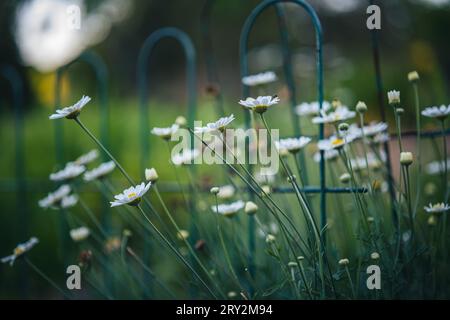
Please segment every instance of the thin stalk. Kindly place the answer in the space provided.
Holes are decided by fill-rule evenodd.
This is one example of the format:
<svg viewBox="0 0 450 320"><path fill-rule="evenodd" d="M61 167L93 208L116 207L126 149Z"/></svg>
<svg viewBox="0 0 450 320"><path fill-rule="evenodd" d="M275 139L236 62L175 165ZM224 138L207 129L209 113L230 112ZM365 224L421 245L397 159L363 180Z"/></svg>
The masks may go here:
<svg viewBox="0 0 450 320"><path fill-rule="evenodd" d="M354 286L353 281L350 274L348 267L349 266L345 266L346 273L348 278L351 289L352 295L354 300L355 298L356 300L356 295Z"/></svg>
<svg viewBox="0 0 450 320"><path fill-rule="evenodd" d="M223 296L225 295L214 281L211 276L207 269L204 265L201 260L196 253L189 242L185 237L181 237L184 239L182 239L184 243L187 247L190 253L194 259L199 265L202 270L207 276L211 282L215 284L216 287ZM177 234L180 234L181 229L179 227L166 205L162 198L158 188L156 184L154 184L154 189L158 199L160 202L162 206L164 211L168 217L170 221L176 230Z"/></svg>
<svg viewBox="0 0 450 320"><path fill-rule="evenodd" d="M43 272L36 266L25 256L24 259L25 262L40 276L49 283L66 298L71 300L71 296L70 296L66 293L52 280Z"/></svg>
<svg viewBox="0 0 450 320"><path fill-rule="evenodd" d="M444 165L444 195L445 203L447 203L448 197L448 173L447 154L447 147L445 129L445 119L441 119L441 127L443 143L443 147L444 153L443 157Z"/></svg>
<svg viewBox="0 0 450 320"><path fill-rule="evenodd" d="M422 185L421 184L422 171L421 142L421 123L420 106L418 86L417 82L413 82L412 86L413 86L416 114L416 122L417 138L416 142L417 146L416 148L418 168L417 172L416 181L416 196L414 204L414 218L417 212L420 199Z"/></svg>
<svg viewBox="0 0 450 320"><path fill-rule="evenodd" d="M138 208L142 215L148 222L151 226L154 231L161 239L175 254L179 259L194 275L201 283L214 298L217 299L217 297L214 293L209 287L195 270L167 239L152 222L148 217L139 204L137 207Z"/></svg>

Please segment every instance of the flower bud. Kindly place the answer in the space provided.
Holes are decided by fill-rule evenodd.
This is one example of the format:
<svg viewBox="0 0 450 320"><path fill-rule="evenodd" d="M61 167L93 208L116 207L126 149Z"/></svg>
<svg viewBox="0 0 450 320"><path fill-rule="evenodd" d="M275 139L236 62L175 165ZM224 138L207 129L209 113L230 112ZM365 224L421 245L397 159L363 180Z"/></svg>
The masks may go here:
<svg viewBox="0 0 450 320"><path fill-rule="evenodd" d="M295 268L299 265L297 264L299 263L295 262L292 261L288 263L288 267L293 268Z"/></svg>
<svg viewBox="0 0 450 320"><path fill-rule="evenodd" d="M297 259L299 261L303 261L304 260L304 256L298 256Z"/></svg>
<svg viewBox="0 0 450 320"><path fill-rule="evenodd" d="M364 102L360 101L359 101L356 106L356 109L358 113L363 114L368 110L367 106Z"/></svg>
<svg viewBox="0 0 450 320"><path fill-rule="evenodd" d="M347 132L349 128L349 127L348 123L340 123L338 127L339 131L343 132Z"/></svg>
<svg viewBox="0 0 450 320"><path fill-rule="evenodd" d="M413 154L410 152L401 152L400 157L400 163L403 165L408 166L412 164L413 162Z"/></svg>
<svg viewBox="0 0 450 320"><path fill-rule="evenodd" d="M145 177L147 181L155 182L157 181L159 177L154 167L150 169L145 169Z"/></svg>
<svg viewBox="0 0 450 320"><path fill-rule="evenodd" d="M349 263L349 259L345 258L338 261L339 265L344 266L348 265Z"/></svg>
<svg viewBox="0 0 450 320"><path fill-rule="evenodd" d="M400 92L395 90L394 90L387 92L389 106L390 105L394 107L398 107L400 104Z"/></svg>
<svg viewBox="0 0 450 320"><path fill-rule="evenodd" d="M417 71L413 71L409 73L408 74L408 81L412 82L416 82L419 81L420 78L418 73Z"/></svg>
<svg viewBox="0 0 450 320"><path fill-rule="evenodd" d="M180 230L177 234L178 239L181 240L186 240L189 236L189 232L186 230Z"/></svg>
<svg viewBox="0 0 450 320"><path fill-rule="evenodd" d="M234 291L230 291L229 293L228 291L228 295L227 293L228 298L232 299L237 297L237 293Z"/></svg>
<svg viewBox="0 0 450 320"><path fill-rule="evenodd" d="M339 178L342 183L348 183L351 179L351 175L348 173L343 173Z"/></svg>
<svg viewBox="0 0 450 320"><path fill-rule="evenodd" d="M380 256L378 252L372 252L370 256L372 260L379 260Z"/></svg>
<svg viewBox="0 0 450 320"><path fill-rule="evenodd" d="M275 242L276 241L276 237L274 235L270 234L269 233L266 237L266 243L271 244Z"/></svg>
<svg viewBox="0 0 450 320"><path fill-rule="evenodd" d="M175 121L175 125L176 124L181 127L185 127L187 123L187 121L185 117L183 116L178 116Z"/></svg>
<svg viewBox="0 0 450 320"><path fill-rule="evenodd" d="M220 188L218 187L213 187L210 189L210 193L214 195L216 195L220 192Z"/></svg>
<svg viewBox="0 0 450 320"><path fill-rule="evenodd" d="M256 213L258 209L258 207L254 202L250 201L246 202L244 210L248 215L252 215Z"/></svg>
<svg viewBox="0 0 450 320"><path fill-rule="evenodd" d="M331 104L332 104L333 109L335 109L342 105L341 101L337 99L334 99Z"/></svg>

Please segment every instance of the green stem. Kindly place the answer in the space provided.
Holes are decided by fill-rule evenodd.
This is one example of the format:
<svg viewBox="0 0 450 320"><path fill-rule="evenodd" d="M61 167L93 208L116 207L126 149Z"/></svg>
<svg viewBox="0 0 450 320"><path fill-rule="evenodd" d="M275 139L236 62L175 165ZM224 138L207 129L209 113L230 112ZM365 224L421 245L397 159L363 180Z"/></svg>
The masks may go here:
<svg viewBox="0 0 450 320"><path fill-rule="evenodd" d="M178 251L167 239L159 230L148 217L143 210L139 204L137 207L138 208L142 215L148 222L151 226L154 231L160 238L175 254L179 259L193 274L201 283L214 298L215 299L217 299L217 297L214 293L194 269Z"/></svg>
<svg viewBox="0 0 450 320"><path fill-rule="evenodd" d="M418 168L416 179L416 195L414 207L414 211L413 215L416 216L419 204L421 192L422 165L421 148L421 123L420 106L418 86L415 81L413 84L414 95L415 99L416 119L417 140L416 142L417 146L416 148Z"/></svg>
<svg viewBox="0 0 450 320"><path fill-rule="evenodd" d="M24 261L40 276L49 283L66 298L69 299L71 299L71 297L66 293L52 280L43 272L36 266L26 257L24 257Z"/></svg>

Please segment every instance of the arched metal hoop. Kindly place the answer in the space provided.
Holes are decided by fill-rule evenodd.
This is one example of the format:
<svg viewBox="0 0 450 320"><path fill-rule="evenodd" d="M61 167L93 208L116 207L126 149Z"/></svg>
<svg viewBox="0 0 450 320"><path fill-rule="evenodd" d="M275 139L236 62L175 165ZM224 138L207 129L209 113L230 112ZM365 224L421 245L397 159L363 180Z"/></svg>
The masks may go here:
<svg viewBox="0 0 450 320"><path fill-rule="evenodd" d="M179 42L184 52L186 60L187 93L188 101L188 111L187 118L189 127L193 126L196 110L196 56L193 44L189 36L179 29L172 27L166 27L154 31L145 41L139 53L137 68L137 77L139 94L140 108L141 128L140 132L142 147L142 156L141 160L143 169L146 166L149 159L149 147L150 149L149 137L150 131L149 122L148 102L150 93L149 86L149 76L147 72L149 65L149 58L155 47L162 39L171 38Z"/></svg>
<svg viewBox="0 0 450 320"><path fill-rule="evenodd" d="M55 108L59 108L61 103L61 83L63 76L71 66L78 62L85 63L93 70L97 83L100 108L100 141L108 148L109 110L108 107L108 71L106 65L101 57L97 54L91 51L85 51L79 58L68 64L58 69L57 72L55 86ZM55 137L56 159L58 164L61 166L66 159L64 159L63 138L63 129L61 121L55 121ZM106 155L103 155L104 159L107 159Z"/></svg>
<svg viewBox="0 0 450 320"><path fill-rule="evenodd" d="M313 23L315 30L316 54L317 82L317 99L321 108L322 108L323 98L323 69L322 46L322 29L320 21L315 11L306 1L300 0L266 0L259 4L250 14L246 20L241 33L240 42L240 54L241 76L242 77L248 76L248 64L247 60L249 35L256 20L263 11L269 7L281 3L293 3L303 8L309 15ZM324 152L321 150L320 169L320 201L321 223L322 229L326 224L326 196L325 173L325 165ZM243 99L249 95L249 87L243 84L242 90L243 92ZM324 128L323 124L319 124L319 139L324 139ZM246 124L248 128L250 125L250 120L249 113L246 111Z"/></svg>

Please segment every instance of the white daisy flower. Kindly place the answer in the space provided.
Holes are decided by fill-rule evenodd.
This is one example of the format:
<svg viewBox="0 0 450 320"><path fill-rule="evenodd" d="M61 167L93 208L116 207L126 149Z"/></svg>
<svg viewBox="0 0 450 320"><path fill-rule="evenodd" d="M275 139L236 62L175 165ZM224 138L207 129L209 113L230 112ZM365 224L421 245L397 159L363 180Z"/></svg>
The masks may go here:
<svg viewBox="0 0 450 320"><path fill-rule="evenodd" d="M320 116L315 117L311 120L314 124L329 123L334 123L347 120L355 117L357 112L349 110L349 108L345 106L338 106L335 110L329 113L328 113L323 110L320 112Z"/></svg>
<svg viewBox="0 0 450 320"><path fill-rule="evenodd" d="M256 99L249 97L245 100L240 100L239 103L241 105L248 109L260 114L266 112L268 108L280 102L280 99L276 96L258 96Z"/></svg>
<svg viewBox="0 0 450 320"><path fill-rule="evenodd" d="M200 154L199 150L195 149L187 149L180 153L172 155L172 163L178 166L181 165L191 164L193 160L197 158Z"/></svg>
<svg viewBox="0 0 450 320"><path fill-rule="evenodd" d="M353 142L354 140L361 139L363 135L362 136L362 131L360 127L356 124L354 123L350 125L349 124L348 130L342 135L344 136L347 143Z"/></svg>
<svg viewBox="0 0 450 320"><path fill-rule="evenodd" d="M277 80L277 77L275 73L271 71L266 71L268 72L259 73L254 75L250 75L242 78L242 83L247 86L256 86L266 84L273 82Z"/></svg>
<svg viewBox="0 0 450 320"><path fill-rule="evenodd" d="M209 123L204 127L195 127L194 130L195 133L202 133L218 131L222 132L225 130L226 126L230 124L235 118L233 114L231 114L231 115L227 117L223 117L216 121L211 123Z"/></svg>
<svg viewBox="0 0 450 320"><path fill-rule="evenodd" d="M50 174L50 180L55 181L60 181L72 179L77 177L83 173L86 169L86 167L81 165L77 165L70 162L66 164L65 168L57 172Z"/></svg>
<svg viewBox="0 0 450 320"><path fill-rule="evenodd" d="M70 236L74 242L79 242L89 237L90 233L90 232L89 228L85 227L81 227L79 228L78 228L70 230Z"/></svg>
<svg viewBox="0 0 450 320"><path fill-rule="evenodd" d="M425 206L424 208L427 213L433 213L437 214L439 213L443 213L449 210L450 210L450 206L446 203L445 203L441 202L443 203L438 203L434 204L434 205L430 203L429 206Z"/></svg>
<svg viewBox="0 0 450 320"><path fill-rule="evenodd" d="M435 106L431 107L425 108L421 113L423 116L432 118L445 119L450 113L450 105L446 106L445 105L441 105L440 107Z"/></svg>
<svg viewBox="0 0 450 320"><path fill-rule="evenodd" d="M109 161L99 165L99 166L89 171L86 171L83 177L84 180L88 182L93 180L100 179L104 177L115 169L116 165L113 161Z"/></svg>
<svg viewBox="0 0 450 320"><path fill-rule="evenodd" d="M75 206L78 202L79 199L77 195L73 194L72 195L62 198L60 203L60 207L66 209Z"/></svg>
<svg viewBox="0 0 450 320"><path fill-rule="evenodd" d="M259 171L255 173L254 177L257 183L264 184L271 184L275 182L275 175L273 174L269 174L266 172L261 171L263 170L259 170Z"/></svg>
<svg viewBox="0 0 450 320"><path fill-rule="evenodd" d="M379 133L374 136L372 141L378 144L388 142L390 141L390 137L388 133L384 132L385 133Z"/></svg>
<svg viewBox="0 0 450 320"><path fill-rule="evenodd" d="M85 165L90 163L97 159L99 155L99 151L97 149L93 149L87 153L77 158L73 163L79 165Z"/></svg>
<svg viewBox="0 0 450 320"><path fill-rule="evenodd" d="M388 98L388 103L393 106L398 106L400 103L400 92L395 90L391 90L390 92L389 90L387 94Z"/></svg>
<svg viewBox="0 0 450 320"><path fill-rule="evenodd" d="M317 145L319 149L320 150L327 151L335 149L338 149L344 146L346 142L345 141L344 139L333 136L328 139L320 140Z"/></svg>
<svg viewBox="0 0 450 320"><path fill-rule="evenodd" d="M221 199L228 199L233 197L235 193L235 188L231 185L227 185L219 187L219 192L217 193L217 197Z"/></svg>
<svg viewBox="0 0 450 320"><path fill-rule="evenodd" d="M117 200L110 202L112 208L113 207L120 206L126 204L133 206L137 206L140 202L143 196L149 189L151 185L150 181L146 186L145 183L141 183L141 184L134 187L133 186L127 189L126 189L121 193L113 197Z"/></svg>
<svg viewBox="0 0 450 320"><path fill-rule="evenodd" d="M82 109L91 99L89 96L83 96L78 102L71 106L56 110L56 113L53 114L49 116L49 119L61 119L59 118L75 119L80 113Z"/></svg>
<svg viewBox="0 0 450 320"><path fill-rule="evenodd" d="M334 149L326 149L328 150L324 150L324 159L327 160L331 160L336 158L340 155L339 154L338 150ZM320 153L321 152L316 152L313 157L315 162L318 163L319 163L321 158Z"/></svg>
<svg viewBox="0 0 450 320"><path fill-rule="evenodd" d="M295 111L298 116L315 116L319 114L320 112L320 108L318 100L313 102L309 103L304 102L296 106ZM327 101L323 101L322 106L322 110L326 112L328 112L331 108L331 104Z"/></svg>
<svg viewBox="0 0 450 320"><path fill-rule="evenodd" d="M234 216L237 212L245 207L245 203L241 200L228 204L220 204L217 206L213 206L211 207L213 211L214 212L225 216L230 217Z"/></svg>
<svg viewBox="0 0 450 320"><path fill-rule="evenodd" d="M350 160L352 167L352 169L356 171L359 170L363 170L367 168L366 160L365 157L357 157L355 158ZM367 160L369 168L370 169L377 169L381 168L382 164L380 160L376 157L374 153L368 153L367 156Z"/></svg>
<svg viewBox="0 0 450 320"><path fill-rule="evenodd" d="M311 140L311 138L302 136L298 138L292 138L280 139L279 141L275 141L275 145L278 150L281 149L285 149L292 153L295 153L299 151L308 144Z"/></svg>
<svg viewBox="0 0 450 320"><path fill-rule="evenodd" d="M432 162L431 162L426 165L426 172L431 175L437 175L443 173L445 170L445 161L434 161ZM447 167L450 167L450 159L447 159Z"/></svg>
<svg viewBox="0 0 450 320"><path fill-rule="evenodd" d="M18 245L17 246L14 250L12 255L2 258L1 261L3 263L8 263L9 261L10 266L13 266L15 260L33 248L39 241L36 237L32 237L31 239L26 242Z"/></svg>
<svg viewBox="0 0 450 320"><path fill-rule="evenodd" d="M175 124L174 124L170 127L163 127L165 128L154 127L151 131L151 133L162 138L166 140L169 140L172 136L174 134L179 130L179 125Z"/></svg>
<svg viewBox="0 0 450 320"><path fill-rule="evenodd" d="M363 128L365 136L370 137L374 136L378 134L386 132L388 128L388 124L383 122L371 122L368 126L364 126L364 128Z"/></svg>
<svg viewBox="0 0 450 320"><path fill-rule="evenodd" d="M62 185L56 190L52 193L50 193L43 199L39 200L38 205L39 203L39 206L46 209L52 207L53 207L57 204L64 198L70 194L71 190L70 186L68 185Z"/></svg>

